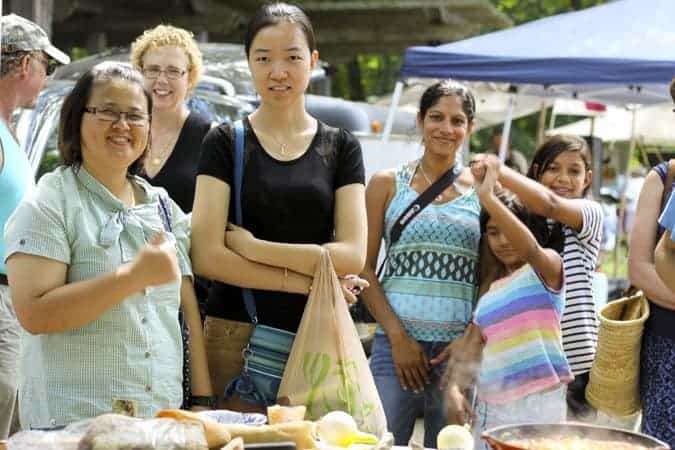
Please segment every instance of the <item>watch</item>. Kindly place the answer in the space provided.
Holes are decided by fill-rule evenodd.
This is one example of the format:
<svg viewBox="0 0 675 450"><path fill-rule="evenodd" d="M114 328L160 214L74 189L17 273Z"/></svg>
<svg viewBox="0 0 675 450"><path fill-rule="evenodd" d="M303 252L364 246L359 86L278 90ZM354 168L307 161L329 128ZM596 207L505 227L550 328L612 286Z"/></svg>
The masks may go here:
<svg viewBox="0 0 675 450"><path fill-rule="evenodd" d="M216 404L216 396L214 395L209 396L191 395L190 398L190 406L202 406L211 408L215 408Z"/></svg>

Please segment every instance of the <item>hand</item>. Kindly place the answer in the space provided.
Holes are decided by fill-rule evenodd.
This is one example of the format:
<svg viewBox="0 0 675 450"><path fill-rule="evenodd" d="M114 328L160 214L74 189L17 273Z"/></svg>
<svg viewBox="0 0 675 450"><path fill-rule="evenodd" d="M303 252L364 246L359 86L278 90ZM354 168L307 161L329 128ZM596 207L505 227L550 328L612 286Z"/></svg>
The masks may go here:
<svg viewBox="0 0 675 450"><path fill-rule="evenodd" d="M458 386L460 390L467 389L477 381L479 375L484 343L480 327L474 323L470 323L465 330L462 336L450 343L444 351L445 355L448 359L447 366L441 384L441 389L445 386ZM439 359L440 356L434 359Z"/></svg>
<svg viewBox="0 0 675 450"><path fill-rule="evenodd" d="M503 163L502 162L496 155L490 154L486 154L484 160L483 160L486 165L493 168L496 172L498 176L499 175Z"/></svg>
<svg viewBox="0 0 675 450"><path fill-rule="evenodd" d="M476 180L483 179L477 183L477 192L480 200L488 198L494 194L494 190L498 183L498 176L497 167L493 164L488 163L487 159L481 163L477 163L475 169L477 174L480 178L476 177ZM472 167L472 174L474 170L474 167Z"/></svg>
<svg viewBox="0 0 675 450"><path fill-rule="evenodd" d="M469 166L475 181L479 183L482 182L488 167L491 166L495 169L498 175L499 175L501 169L502 163L497 156L490 154L474 154L470 162Z"/></svg>
<svg viewBox="0 0 675 450"><path fill-rule="evenodd" d="M448 344L440 353L430 360L430 364L433 366L440 365L445 361L449 359L452 353L452 348L455 341Z"/></svg>
<svg viewBox="0 0 675 450"><path fill-rule="evenodd" d="M452 424L463 425L468 422L469 419L475 420L475 414L471 407L471 406L459 386L455 385L449 385L445 391L446 402L447 406L447 418L448 424Z"/></svg>
<svg viewBox="0 0 675 450"><path fill-rule="evenodd" d="M404 390L412 390L417 393L423 391L426 384L429 384L429 372L431 367L422 346L415 340L406 334L398 339L390 340L392 348L392 357L397 375Z"/></svg>
<svg viewBox="0 0 675 450"><path fill-rule="evenodd" d="M474 183L478 186L482 183L486 172L486 166L485 162L483 157L479 159L473 159L470 163L470 168L472 175L474 179Z"/></svg>
<svg viewBox="0 0 675 450"><path fill-rule="evenodd" d="M233 224L228 224L225 237L226 246L233 251L246 259L253 260L253 249L254 245L257 240L250 231Z"/></svg>
<svg viewBox="0 0 675 450"><path fill-rule="evenodd" d="M149 243L142 248L136 256L131 264L131 272L139 282L142 287L162 285L179 280L181 276L176 254L175 244L162 232L152 236Z"/></svg>
<svg viewBox="0 0 675 450"><path fill-rule="evenodd" d="M356 303L358 300L357 296L365 289L369 287L369 284L367 280L363 279L356 275L348 275L340 279L341 288L346 302L350 305Z"/></svg>

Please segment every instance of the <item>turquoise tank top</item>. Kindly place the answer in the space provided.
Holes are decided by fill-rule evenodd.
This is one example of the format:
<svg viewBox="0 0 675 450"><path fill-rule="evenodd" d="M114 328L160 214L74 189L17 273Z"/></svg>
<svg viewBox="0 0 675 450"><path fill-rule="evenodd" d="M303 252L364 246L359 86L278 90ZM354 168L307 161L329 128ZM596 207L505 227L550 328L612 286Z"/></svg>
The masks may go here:
<svg viewBox="0 0 675 450"><path fill-rule="evenodd" d="M0 120L0 145L2 149L2 164L0 168L0 191L1 195L0 202L0 232L4 230L5 224L22 199L35 185L33 172L28 159L3 120ZM4 239L0 233L0 274L6 274L5 261L5 250Z"/></svg>
<svg viewBox="0 0 675 450"><path fill-rule="evenodd" d="M396 172L396 192L385 214L384 240L389 251L389 257L381 282L386 297L409 335L419 341L438 342L449 342L460 335L471 318L473 302L477 287L477 267L479 255L480 227L480 206L476 192L471 188L452 201L442 204L430 204L404 229L398 242L390 247L390 235L392 226L403 211L419 194L411 188L410 183L419 162L415 161L406 164ZM383 330L378 327L377 332L382 334Z"/></svg>

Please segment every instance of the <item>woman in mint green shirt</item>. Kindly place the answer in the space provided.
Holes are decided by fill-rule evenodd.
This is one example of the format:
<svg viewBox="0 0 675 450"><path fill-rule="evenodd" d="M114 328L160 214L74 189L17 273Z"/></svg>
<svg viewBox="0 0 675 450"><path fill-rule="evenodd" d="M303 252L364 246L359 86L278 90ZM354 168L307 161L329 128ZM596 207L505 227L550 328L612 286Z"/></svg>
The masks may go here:
<svg viewBox="0 0 675 450"><path fill-rule="evenodd" d="M102 63L83 75L63 104L60 123L59 146L65 165L42 177L35 191L20 204L5 229L7 271L17 316L24 330L20 360L20 414L23 427L55 427L125 407L139 416L151 416L159 409L180 407L182 400L182 347L177 308L182 305L193 337L190 342L193 395L212 395L192 279L189 257L189 220L161 188L154 187L135 175L148 146L151 103L140 73L121 63Z"/></svg>

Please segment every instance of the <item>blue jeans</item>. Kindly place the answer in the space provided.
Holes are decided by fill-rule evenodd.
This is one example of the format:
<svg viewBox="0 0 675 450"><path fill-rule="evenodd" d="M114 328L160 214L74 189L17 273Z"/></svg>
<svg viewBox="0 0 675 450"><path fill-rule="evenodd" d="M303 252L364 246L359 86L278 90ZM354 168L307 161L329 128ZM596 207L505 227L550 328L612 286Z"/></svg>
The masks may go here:
<svg viewBox="0 0 675 450"><path fill-rule="evenodd" d="M370 365L376 386L383 405L389 430L393 433L396 446L407 446L412 435L416 419L420 416L424 416L424 448L436 448L436 439L439 432L447 423L447 411L444 406L443 395L441 391L440 381L445 368L445 364L433 368L430 374L430 383L423 392L416 393L410 390L403 390L396 373L392 357L392 349L388 338L384 335L376 335L373 344ZM419 342L430 359L438 354L446 347L448 343L436 342Z"/></svg>

